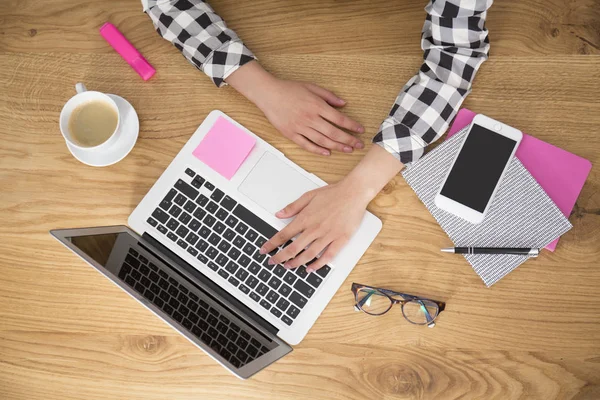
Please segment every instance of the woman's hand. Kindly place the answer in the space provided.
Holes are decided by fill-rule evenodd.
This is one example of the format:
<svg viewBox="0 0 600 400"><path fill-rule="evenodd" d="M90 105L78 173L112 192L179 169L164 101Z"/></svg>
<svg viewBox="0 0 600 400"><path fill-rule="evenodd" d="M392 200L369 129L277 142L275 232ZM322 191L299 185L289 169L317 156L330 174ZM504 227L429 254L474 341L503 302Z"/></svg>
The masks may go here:
<svg viewBox="0 0 600 400"><path fill-rule="evenodd" d="M297 216L294 220L264 244L260 250L262 254L271 252L295 236L294 241L272 257L269 262L273 264L285 263L285 268L295 268L309 262L322 252L321 256L307 267L307 271L311 272L330 262L344 246L357 229L364 215L368 204L386 184L403 168L403 164L379 146L373 146L367 154L349 175L336 184L327 186L308 192L276 214L276 216L283 219Z"/></svg>
<svg viewBox="0 0 600 400"><path fill-rule="evenodd" d="M364 129L359 123L346 116L335 108L344 106L346 102L331 92L314 84L278 79L267 72L255 60L242 66L226 79L228 83L259 107L271 123L276 128L286 137L311 152L323 155L330 155L330 150L350 153L355 149L362 149L364 145L361 140L342 130L341 128L358 133L363 133Z"/></svg>

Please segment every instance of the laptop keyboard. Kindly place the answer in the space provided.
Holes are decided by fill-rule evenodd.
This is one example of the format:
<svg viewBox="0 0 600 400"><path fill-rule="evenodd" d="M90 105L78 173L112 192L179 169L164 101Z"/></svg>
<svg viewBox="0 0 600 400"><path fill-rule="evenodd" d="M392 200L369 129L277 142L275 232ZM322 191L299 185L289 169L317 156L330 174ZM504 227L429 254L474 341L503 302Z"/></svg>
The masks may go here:
<svg viewBox="0 0 600 400"><path fill-rule="evenodd" d="M329 274L331 268L327 265L312 273L307 273L305 264L293 270L287 270L281 265L269 265L268 260L276 251L263 256L259 252L260 247L278 231L188 167L184 172L189 178L179 179L152 213L146 222L163 235L203 263L236 288L239 292L253 300L287 325L291 325ZM191 185L184 181L191 178Z"/></svg>
<svg viewBox="0 0 600 400"><path fill-rule="evenodd" d="M237 368L241 367L266 353L270 350L257 339L256 335L232 321L209 303L213 300L205 299L200 293L196 293L187 286L182 283L177 275L167 269L160 268L135 250L130 248L119 272L119 278L175 320L184 328L219 354Z"/></svg>

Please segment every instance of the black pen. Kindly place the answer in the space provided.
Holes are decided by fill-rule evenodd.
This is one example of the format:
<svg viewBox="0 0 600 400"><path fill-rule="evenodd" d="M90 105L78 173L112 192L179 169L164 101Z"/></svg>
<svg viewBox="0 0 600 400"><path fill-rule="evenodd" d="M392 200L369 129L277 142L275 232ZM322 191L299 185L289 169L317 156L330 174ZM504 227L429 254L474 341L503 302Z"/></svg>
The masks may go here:
<svg viewBox="0 0 600 400"><path fill-rule="evenodd" d="M502 254L521 255L533 257L537 257L539 254L539 248L502 248L480 247L455 247L453 248L445 248L441 249L442 252L458 254Z"/></svg>

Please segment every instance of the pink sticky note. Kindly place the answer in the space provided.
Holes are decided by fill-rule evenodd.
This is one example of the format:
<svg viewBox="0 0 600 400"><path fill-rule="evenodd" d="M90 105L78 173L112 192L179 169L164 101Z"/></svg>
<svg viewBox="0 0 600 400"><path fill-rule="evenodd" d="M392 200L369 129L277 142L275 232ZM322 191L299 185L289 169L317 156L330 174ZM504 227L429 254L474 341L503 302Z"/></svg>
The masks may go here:
<svg viewBox="0 0 600 400"><path fill-rule="evenodd" d="M536 180L567 218L569 217L591 169L592 165L590 161L547 143L524 133L523 138L515 155ZM448 138L472 122L476 114L468 109L460 109L449 131ZM559 239L559 237L545 248L554 252Z"/></svg>
<svg viewBox="0 0 600 400"><path fill-rule="evenodd" d="M237 126L220 116L200 143L197 148L192 152L194 156L227 179L231 179L248 155L256 143L256 139Z"/></svg>

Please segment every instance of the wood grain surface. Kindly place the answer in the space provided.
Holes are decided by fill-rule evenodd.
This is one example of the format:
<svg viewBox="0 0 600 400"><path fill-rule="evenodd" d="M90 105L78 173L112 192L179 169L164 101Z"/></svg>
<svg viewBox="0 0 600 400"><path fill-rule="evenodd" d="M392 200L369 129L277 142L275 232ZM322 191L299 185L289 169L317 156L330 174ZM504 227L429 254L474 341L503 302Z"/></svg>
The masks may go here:
<svg viewBox="0 0 600 400"><path fill-rule="evenodd" d="M463 258L439 253L450 242L401 177L392 180L369 208L384 221L381 233L302 343L288 356L246 381L238 380L50 237L49 229L126 223L127 217L211 109L221 109L285 153L292 160L331 183L339 179L356 164L364 152L323 158L303 152L281 137L254 106L230 88L216 89L207 77L188 64L170 44L157 36L139 1L95 0L2 0L0 8L0 398L7 399L573 399L600 399L600 132L600 0L498 0L488 15L492 54L480 72L465 106L496 118L586 158L595 165L572 214L573 229L562 238L555 253L544 251L538 259L527 262L488 290ZM349 101L345 111L367 127L366 141L374 133L401 87L419 67L422 55L419 45L425 1L273 0L217 0L211 3L258 56L265 67L281 77L310 80L331 89ZM104 168L87 167L71 157L58 130L58 114L80 80L91 89L118 94L132 102L140 117L140 137L132 153L118 164ZM448 302L434 330L406 324L397 310L379 319L353 312L350 285L352 281L387 287ZM116 24L159 72L146 83L102 40L97 29L107 20Z"/></svg>

